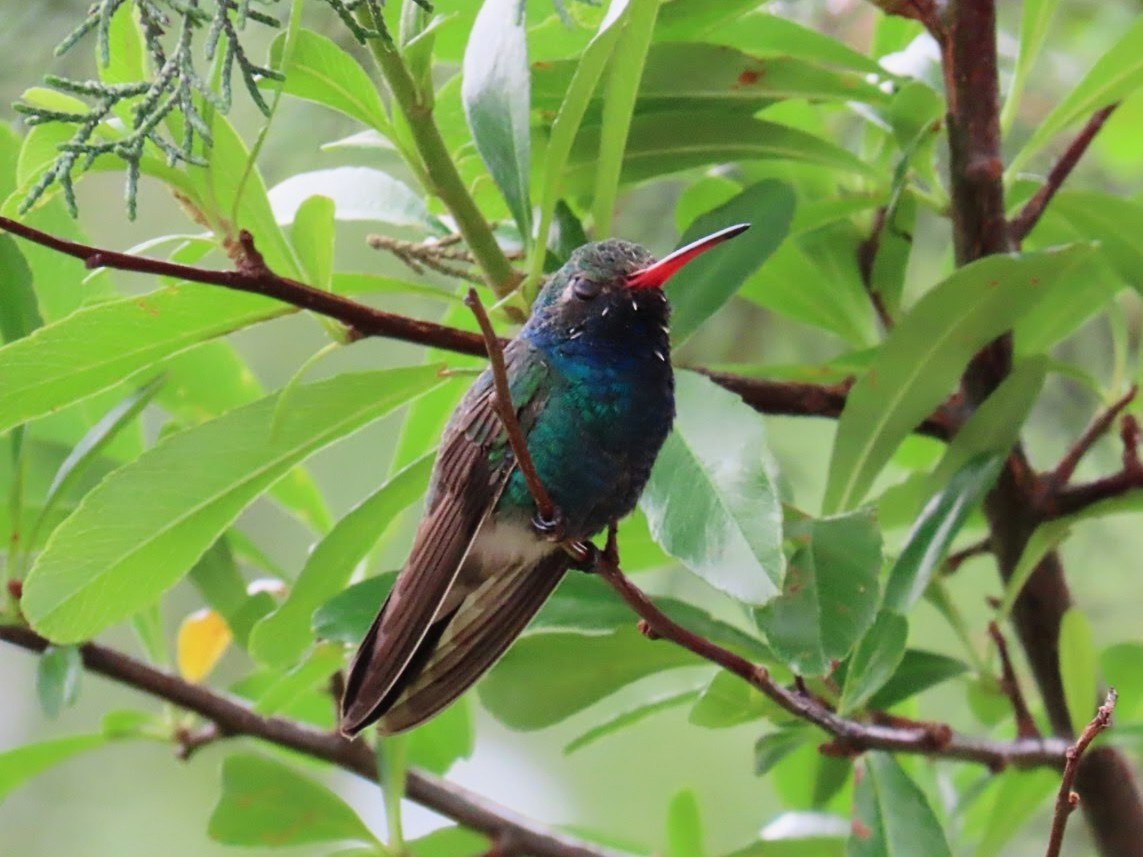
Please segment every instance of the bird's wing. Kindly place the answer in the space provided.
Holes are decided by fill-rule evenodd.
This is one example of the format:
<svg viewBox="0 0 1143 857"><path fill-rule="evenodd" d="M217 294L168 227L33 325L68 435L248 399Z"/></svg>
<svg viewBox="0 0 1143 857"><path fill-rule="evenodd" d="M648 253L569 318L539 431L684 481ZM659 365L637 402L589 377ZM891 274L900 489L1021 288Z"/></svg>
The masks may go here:
<svg viewBox="0 0 1143 857"><path fill-rule="evenodd" d="M350 669L341 706L341 730L349 735L359 731L382 714L390 690L398 683L433 624L480 527L495 506L515 465L507 453L505 436L494 405L494 389L490 377L482 376L466 397L443 437L434 473L428 508L418 530L412 551L389 596L356 655ZM534 366L515 371L512 393L518 411L533 412L543 369ZM504 353L510 370L525 356L524 347L513 341Z"/></svg>
<svg viewBox="0 0 1143 857"><path fill-rule="evenodd" d="M392 704L377 722L383 735L402 732L427 720L456 699L494 665L548 599L568 568L569 558L561 549L556 550L535 564L523 564L488 575L480 586L470 592L453 612L435 621L433 632L437 639L423 644L423 661L409 682L394 695Z"/></svg>

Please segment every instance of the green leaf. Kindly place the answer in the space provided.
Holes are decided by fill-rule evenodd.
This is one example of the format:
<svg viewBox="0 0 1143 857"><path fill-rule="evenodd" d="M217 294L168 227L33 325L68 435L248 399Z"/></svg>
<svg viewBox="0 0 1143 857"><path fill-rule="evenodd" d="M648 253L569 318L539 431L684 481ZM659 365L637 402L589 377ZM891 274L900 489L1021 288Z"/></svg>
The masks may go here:
<svg viewBox="0 0 1143 857"><path fill-rule="evenodd" d="M481 701L494 716L512 729L527 731L554 725L636 680L666 670L699 663L693 655L677 647L656 645L642 637L634 627L630 626L605 636L588 636L566 633L549 633L526 636L519 640L478 686Z"/></svg>
<svg viewBox="0 0 1143 857"><path fill-rule="evenodd" d="M858 780L855 798L853 830L846 853L847 857L951 857L951 851L940 824L924 794L892 756L876 751L865 755L865 776Z"/></svg>
<svg viewBox="0 0 1143 857"><path fill-rule="evenodd" d="M1086 615L1080 609L1073 607L1066 612L1061 620L1059 640L1060 674L1067 706L1074 734L1079 735L1094 715L1097 704L1098 674L1099 667L1092 626Z"/></svg>
<svg viewBox="0 0 1143 857"><path fill-rule="evenodd" d="M910 649L904 652L904 657L893 675L868 701L868 707L873 710L886 710L927 689L964 673L969 669L962 661L943 655L920 650Z"/></svg>
<svg viewBox="0 0 1143 857"><path fill-rule="evenodd" d="M1047 357L1037 356L1018 361L1010 373L956 433L928 481L933 491L946 486L973 461L988 455L1006 455L1017 442L1026 419L1039 396L1048 370Z"/></svg>
<svg viewBox="0 0 1143 857"><path fill-rule="evenodd" d="M1138 664L1143 662L1143 643L1135 642L1124 642L1107 647L1100 652L1100 670L1107 684L1115 688L1119 694L1119 699L1116 709L1116 716L1120 722L1128 722L1137 718L1143 707L1143 671L1138 670Z"/></svg>
<svg viewBox="0 0 1143 857"><path fill-rule="evenodd" d="M642 699L630 707L609 715L601 722L576 737L564 747L564 754L568 755L596 742L602 738L634 725L655 714L695 701L699 694L698 690L689 689L681 692L672 692L648 699Z"/></svg>
<svg viewBox="0 0 1143 857"><path fill-rule="evenodd" d="M443 776L458 760L470 758L475 748L474 719L469 697L465 696L425 723L414 729L408 736L408 759L410 764Z"/></svg>
<svg viewBox="0 0 1143 857"><path fill-rule="evenodd" d="M575 71L565 90L552 126L545 156L540 206L540 224L529 265L529 278L536 282L542 272L557 204L562 190L565 168L589 102L612 55L624 22L628 0L613 0L597 32L575 65Z"/></svg>
<svg viewBox="0 0 1143 857"><path fill-rule="evenodd" d="M100 457L119 432L135 420L161 389L164 379L160 376L138 389L121 402L93 426L62 462L48 490L41 510L29 532L29 539L35 544L36 536L61 499L67 495L87 469Z"/></svg>
<svg viewBox="0 0 1143 857"><path fill-rule="evenodd" d="M861 709L868 700L887 684L903 660L908 633L908 623L905 617L889 609L883 609L857 645L850 663L837 712L842 715Z"/></svg>
<svg viewBox="0 0 1143 857"><path fill-rule="evenodd" d="M695 373L678 373L676 380L677 420L660 454L640 503L657 543L707 582L732 597L750 604L762 604L777 592L784 575L785 561L781 551L781 510L777 493L767 470L766 440L762 421L737 397Z"/></svg>
<svg viewBox="0 0 1143 857"><path fill-rule="evenodd" d="M70 736L22 746L0 752L0 803L9 793L43 772L82 753L105 746L109 739L103 734Z"/></svg>
<svg viewBox="0 0 1143 857"><path fill-rule="evenodd" d="M799 99L885 102L889 97L858 74L834 71L804 60L787 56L762 57L750 48L739 50L723 45L686 41L661 43L651 46L637 91L636 112L659 112L694 107L755 112L778 99ZM577 60L538 64L532 74L533 109L552 110L558 107L577 71Z"/></svg>
<svg viewBox="0 0 1143 857"><path fill-rule="evenodd" d="M879 595L878 579L882 563L881 538L873 511L866 508L843 516L791 523L788 536L798 546L791 559L781 595L754 613L773 650L797 673L806 676L826 675L831 671L833 662L844 659L874 620Z"/></svg>
<svg viewBox="0 0 1143 857"><path fill-rule="evenodd" d="M72 706L78 698L81 680L84 668L81 654L77 646L50 646L41 655L38 663L36 687L41 709L49 719L55 719L64 709Z"/></svg>
<svg viewBox="0 0 1143 857"><path fill-rule="evenodd" d="M43 324L40 314L33 285L32 271L12 236L0 233L0 306L4 306L4 312L0 314L0 341L13 342L28 335Z"/></svg>
<svg viewBox="0 0 1143 857"><path fill-rule="evenodd" d="M621 174L624 169L635 104L661 0L628 0L627 11L609 67L597 146L593 147L595 158L592 200L592 213L597 237L604 238L610 235L613 215Z"/></svg>
<svg viewBox="0 0 1143 857"><path fill-rule="evenodd" d="M1079 522L1114 514L1143 512L1143 492L1132 491L1093 504L1073 515L1048 521L1040 525L1029 538L1017 564L1007 582L1003 599L997 610L999 622L1007 618L1024 586L1043 558L1068 535L1072 526Z"/></svg>
<svg viewBox="0 0 1143 857"><path fill-rule="evenodd" d="M790 811L778 816L762 829L759 840L725 857L842 857L845 849L845 837L849 831L849 823L847 819L825 813L800 811Z"/></svg>
<svg viewBox="0 0 1143 857"><path fill-rule="evenodd" d="M285 602L253 630L250 647L252 655L263 664L280 667L296 661L310 643L310 624L315 610L343 589L355 569L401 512L422 496L427 487L436 453L429 453L400 471L348 513L311 551Z"/></svg>
<svg viewBox="0 0 1143 857"><path fill-rule="evenodd" d="M794 128L736 113L688 110L667 113L634 116L623 154L621 183L629 184L694 168L733 161L768 160L790 160L877 179L872 167L848 151L815 135ZM564 178L566 192L586 195L593 192L601 141L599 125L582 128L573 147Z"/></svg>
<svg viewBox="0 0 1143 857"><path fill-rule="evenodd" d="M486 852L490 846L487 838L466 828L458 827L449 827L437 830L423 837L407 842L406 846L414 857L465 857Z"/></svg>
<svg viewBox="0 0 1143 857"><path fill-rule="evenodd" d="M1005 133L1010 129L1017 114L1021 98L1029 73L1041 51L1050 23L1059 5L1059 0L1027 0L1022 6L1019 48L1012 77L1000 117L1001 127Z"/></svg>
<svg viewBox="0 0 1143 857"><path fill-rule="evenodd" d="M1013 836L1033 819L1052 793L1056 793L1059 787L1059 774L1049 770L1028 771L1010 770L1001 774L999 786L992 796L991 811L975 852L975 857L999 857Z"/></svg>
<svg viewBox="0 0 1143 857"><path fill-rule="evenodd" d="M27 578L22 606L30 622L44 635L61 643L82 640L153 602L160 594L179 580L247 505L310 454L370 422L438 383L439 366L428 366L339 377L299 388L295 393L290 415L271 432L276 397L271 396L200 426L170 436L101 483L66 522L59 527Z"/></svg>
<svg viewBox="0 0 1143 857"><path fill-rule="evenodd" d="M246 649L253 624L275 607L274 597L267 591L248 592L248 588L235 560L228 537L224 537L217 540L192 567L188 577L209 607L222 616L239 646Z"/></svg>
<svg viewBox="0 0 1143 857"><path fill-rule="evenodd" d="M902 440L946 397L977 350L1009 329L1033 305L1053 282L1067 274L1091 249L1085 246L1075 246L1061 250L986 258L963 267L925 295L894 328L868 372L853 387L840 420L832 454L824 503L827 513L851 508L859 504Z"/></svg>
<svg viewBox="0 0 1143 857"><path fill-rule="evenodd" d="M673 344L679 346L708 318L729 300L742 285L771 255L781 244L788 233L795 206L795 195L790 185L774 180L766 180L748 187L728 202L698 217L685 231L679 241L680 247L720 229L740 223L751 223L751 229L715 252L703 255L685 267L671 279L666 290L672 305L671 327Z"/></svg>
<svg viewBox="0 0 1143 857"><path fill-rule="evenodd" d="M314 611L312 619L312 630L317 639L338 642L355 646L362 641L394 583L397 572L386 572L350 586L328 600Z"/></svg>
<svg viewBox="0 0 1143 857"><path fill-rule="evenodd" d="M285 81L274 83L287 94L314 102L340 112L388 136L392 133L390 123L376 86L356 59L330 39L310 30L302 29L296 33L288 64L285 68L281 66L287 33L280 34L273 42L270 50L271 66L280 69L285 75Z"/></svg>
<svg viewBox="0 0 1143 857"><path fill-rule="evenodd" d="M764 776L784 759L812 738L812 733L801 725L789 727L783 727L760 736L754 745L754 773L758 776Z"/></svg>
<svg viewBox="0 0 1143 857"><path fill-rule="evenodd" d="M850 220L841 219L786 241L742 288L741 296L761 306L834 333L858 348L864 348L874 342L874 320L872 307L857 263L859 247L864 239Z"/></svg>
<svg viewBox="0 0 1143 857"><path fill-rule="evenodd" d="M529 186L531 169L530 108L530 82L525 25L525 10L523 0L484 0L471 31L464 57L462 92L465 113L478 151L504 197L525 241L532 236L532 215Z"/></svg>
<svg viewBox="0 0 1143 857"><path fill-rule="evenodd" d="M1143 18L1136 18L1134 22L1113 46L1102 53L1096 62L1076 87L1062 99L1036 127L1031 136L1011 162L1007 171L1008 176L1015 176L1028 160L1063 130L1093 113L1130 95L1143 83Z"/></svg>
<svg viewBox="0 0 1143 857"><path fill-rule="evenodd" d="M1094 257L1104 260L1123 281L1137 291L1143 293L1143 272L1139 269L1143 261L1143 252L1136 239L1139 229L1143 228L1143 204L1105 192L1083 191L1069 191L1058 195L1052 201L1049 218L1041 223L1033 233L1038 241L1056 239L1059 235L1075 236L1100 242Z"/></svg>
<svg viewBox="0 0 1143 857"><path fill-rule="evenodd" d="M224 759L222 770L222 792L209 821L208 834L213 840L230 845L278 847L317 842L353 841L371 845L380 844L351 807L326 786L298 774L292 767L261 756L240 752Z"/></svg>
<svg viewBox="0 0 1143 857"><path fill-rule="evenodd" d="M719 670L704 689L688 715L688 721L693 725L711 729L727 728L762 719L785 718L786 714L778 705L740 677L724 670Z"/></svg>
<svg viewBox="0 0 1143 857"><path fill-rule="evenodd" d="M885 588L884 607L902 613L908 612L925 591L933 575L970 514L983 500L998 476L1006 458L1006 453L983 455L971 460L955 473L945 487L928 502L909 534L906 544L890 572Z"/></svg>
<svg viewBox="0 0 1143 857"><path fill-rule="evenodd" d="M282 224L293 223L302 204L315 195L327 196L334 202L336 220L378 222L433 231L444 230L438 220L429 213L423 195L413 191L408 185L379 170L355 166L345 166L300 173L284 180L269 191L269 198L276 220Z"/></svg>
<svg viewBox="0 0 1143 857"><path fill-rule="evenodd" d="M684 789L673 797L668 808L667 817L667 844L666 853L667 857L703 857L705 850L703 846L704 837L698 801L694 791L690 789Z"/></svg>
<svg viewBox="0 0 1143 857"><path fill-rule="evenodd" d="M851 48L842 41L805 26L792 19L755 10L744 15L723 22L707 30L703 35L705 41L738 48L749 53L763 56L788 55L817 63L847 68L860 72L885 77L885 71L876 61ZM678 29L665 30L661 27L655 36L687 41L695 40L695 31ZM662 13L661 18L666 19L668 14ZM840 76L838 80L851 80Z"/></svg>
<svg viewBox="0 0 1143 857"><path fill-rule="evenodd" d="M239 294L208 286L185 285L177 289L163 289L147 295L116 300L85 308L58 322L42 327L30 336L0 348L0 432L90 396L200 342L294 310L288 306L260 296Z"/></svg>
<svg viewBox="0 0 1143 857"><path fill-rule="evenodd" d="M324 291L330 290L332 283L335 242L335 201L328 196L314 195L304 200L294 213L293 226L290 233L293 247L306 274L306 283Z"/></svg>
<svg viewBox="0 0 1143 857"><path fill-rule="evenodd" d="M319 645L311 650L308 656L298 665L283 673L258 696L252 708L256 713L266 716L278 714L288 709L301 697L318 689L328 687L329 677L342 668L344 659L341 647L334 645Z"/></svg>

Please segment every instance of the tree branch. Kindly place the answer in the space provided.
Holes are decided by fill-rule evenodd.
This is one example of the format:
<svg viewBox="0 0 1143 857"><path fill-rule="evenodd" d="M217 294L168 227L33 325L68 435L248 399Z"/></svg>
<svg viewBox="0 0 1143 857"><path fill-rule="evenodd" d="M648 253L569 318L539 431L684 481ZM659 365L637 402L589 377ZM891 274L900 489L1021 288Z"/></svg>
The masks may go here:
<svg viewBox="0 0 1143 857"><path fill-rule="evenodd" d="M322 760L375 782L378 777L374 753L362 740L351 741L334 732L326 732L309 725L277 717L262 717L239 701L154 668L117 651L89 642L80 648L85 669L195 713L214 724L220 735L253 737ZM511 845L510 857L525 854L541 857L619 857L618 852L543 827L464 788L427 773L413 770L408 772L407 793L408 798L464 826ZM50 643L27 628L0 626L0 640L34 652L42 652Z"/></svg>
<svg viewBox="0 0 1143 857"><path fill-rule="evenodd" d="M1136 419L1130 414L1123 418L1121 433L1124 449L1122 459L1122 470L1118 473L1075 486L1062 486L1050 480L1042 493L1040 508L1044 518L1050 519L1072 515L1099 502L1119 496L1143 487L1143 464L1139 456L1140 427Z"/></svg>
<svg viewBox="0 0 1143 857"><path fill-rule="evenodd" d="M261 259L250 233L240 232L240 259L248 260L233 271L212 270L113 251L62 239L0 215L0 228L37 244L83 261L90 268L102 267L169 277L265 296L343 322L356 337L377 336L475 356L487 355L482 335L383 311L350 299L313 288L295 280L277 275L263 264L249 262ZM827 385L773 381L692 367L723 387L741 396L745 403L761 413L810 416L837 417L844 407L850 383ZM919 432L946 440L955 433L955 399L919 425Z"/></svg>
<svg viewBox="0 0 1143 857"><path fill-rule="evenodd" d="M1048 480L1060 487L1067 485L1079 463L1096 442L1109 430L1115 419L1131 402L1135 398L1138 388L1133 384L1127 393L1097 416L1056 467Z"/></svg>
<svg viewBox="0 0 1143 857"><path fill-rule="evenodd" d="M1059 857L1068 818L1080 802L1080 797L1072 789L1077 777L1081 758L1088 747L1100 733L1109 727L1118 697L1117 691L1111 689L1095 717L1082 732L1075 744L1066 751L1066 762L1056 803L1049 841L1045 857Z"/></svg>
<svg viewBox="0 0 1143 857"><path fill-rule="evenodd" d="M1055 195L1074 169L1095 137L1118 106L1118 101L1102 109L1094 114L1051 169L1044 183L1009 224L1009 233L1013 241L1018 244L1030 233Z"/></svg>
<svg viewBox="0 0 1143 857"><path fill-rule="evenodd" d="M1002 672L1001 687L1012 703L1017 727L1017 735L1021 738L1037 738L1042 736L1027 705L1020 685L1011 661L1006 641L996 622L989 622L988 631L996 646L1001 663Z"/></svg>

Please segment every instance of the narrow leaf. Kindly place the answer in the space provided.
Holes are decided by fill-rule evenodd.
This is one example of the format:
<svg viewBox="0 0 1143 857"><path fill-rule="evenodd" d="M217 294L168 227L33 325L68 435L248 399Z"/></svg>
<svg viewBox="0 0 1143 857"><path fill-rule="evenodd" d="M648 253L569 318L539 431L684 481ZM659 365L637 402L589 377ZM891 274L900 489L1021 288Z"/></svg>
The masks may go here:
<svg viewBox="0 0 1143 857"><path fill-rule="evenodd" d="M891 570L885 588L884 607L902 614L908 612L925 591L935 571L970 514L980 504L1000 473L1007 454L983 455L969 461L925 507L912 529L901 553Z"/></svg>
<svg viewBox="0 0 1143 857"><path fill-rule="evenodd" d="M310 624L314 611L343 588L360 562L364 559L398 514L421 497L427 487L436 453L429 453L396 474L346 515L311 551L301 572L291 587L287 600L273 613L256 626L251 637L251 653L258 660L271 666L284 666L300 657L310 642Z"/></svg>
<svg viewBox="0 0 1143 857"><path fill-rule="evenodd" d="M154 601L160 594L179 580L247 505L310 454L370 422L438 383L439 366L427 366L339 377L303 387L295 393L291 416L270 433L276 398L272 396L194 428L172 435L115 473L91 492L73 515L58 528L27 579L22 605L30 622L48 637L63 642L83 640Z"/></svg>
<svg viewBox="0 0 1143 857"><path fill-rule="evenodd" d="M869 371L853 387L840 421L831 458L824 507L829 513L858 505L901 441L947 396L976 351L1011 327L1025 311L1033 307L1051 283L1067 274L1091 249L1082 245L1065 249L1012 256L992 256L963 267L924 296L892 331Z"/></svg>
<svg viewBox="0 0 1143 857"><path fill-rule="evenodd" d="M743 284L771 255L782 243L789 230L795 208L795 195L790 185L774 180L766 180L747 188L728 202L698 217L685 231L679 241L680 247L720 229L740 223L751 223L751 229L717 251L700 257L682 269L668 284L667 292L672 304L671 332L674 346L681 344L708 318L731 298Z"/></svg>
<svg viewBox="0 0 1143 857"><path fill-rule="evenodd" d="M684 691L668 693L649 700L645 699L641 700L633 706L622 710L599 723L570 741L564 748L565 755L575 752L598 741L602 738L632 726L651 716L696 700L699 694L698 690L689 689Z"/></svg>
<svg viewBox="0 0 1143 857"><path fill-rule="evenodd" d="M1078 608L1072 607L1065 613L1060 625L1059 642L1060 673L1066 702L1074 734L1079 735L1093 716L1097 705L1098 673L1099 665L1092 626L1086 615Z"/></svg>
<svg viewBox="0 0 1143 857"><path fill-rule="evenodd" d="M697 798L693 790L685 789L673 797L668 808L667 819L667 857L703 857L704 853L702 824Z"/></svg>
<svg viewBox="0 0 1143 857"><path fill-rule="evenodd" d="M908 623L904 616L887 609L883 609L856 647L850 663L838 709L839 714L845 714L861 709L866 702L889 681L904 658L908 629Z"/></svg>
<svg viewBox="0 0 1143 857"><path fill-rule="evenodd" d="M344 166L297 174L274 186L268 193L276 221L281 224L293 223L303 203L315 195L326 196L334 201L335 217L338 221L366 221L436 231L441 229L439 222L429 213L423 195L415 192L406 184L377 169L353 166Z"/></svg>
<svg viewBox="0 0 1143 857"><path fill-rule="evenodd" d="M531 98L523 0L484 0L470 33L464 58L462 92L465 113L477 148L489 171L505 198L522 235L528 240L532 234L532 214L529 188L531 169L530 111Z"/></svg>
<svg viewBox="0 0 1143 857"><path fill-rule="evenodd" d="M0 802L14 790L41 773L82 753L104 746L109 740L104 734L65 737L26 745L0 752Z"/></svg>

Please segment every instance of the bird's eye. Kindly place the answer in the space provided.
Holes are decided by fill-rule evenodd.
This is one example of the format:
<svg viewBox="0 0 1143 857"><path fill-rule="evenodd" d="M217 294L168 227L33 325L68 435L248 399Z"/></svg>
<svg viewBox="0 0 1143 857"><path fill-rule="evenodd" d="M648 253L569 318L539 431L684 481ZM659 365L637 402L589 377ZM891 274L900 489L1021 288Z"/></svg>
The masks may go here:
<svg viewBox="0 0 1143 857"><path fill-rule="evenodd" d="M586 301L591 300L598 296L601 290L601 285L597 282L583 278L576 278L572 284L572 291L576 298Z"/></svg>

